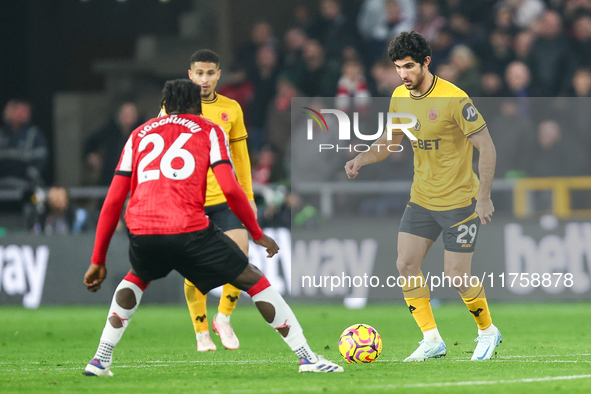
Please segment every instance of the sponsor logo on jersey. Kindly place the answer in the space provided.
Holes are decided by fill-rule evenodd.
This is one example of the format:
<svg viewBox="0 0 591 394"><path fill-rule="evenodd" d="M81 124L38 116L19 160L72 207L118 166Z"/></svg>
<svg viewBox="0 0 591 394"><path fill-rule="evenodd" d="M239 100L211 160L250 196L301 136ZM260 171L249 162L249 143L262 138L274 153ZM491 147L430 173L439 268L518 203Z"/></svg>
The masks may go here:
<svg viewBox="0 0 591 394"><path fill-rule="evenodd" d="M464 118L465 119L469 122L473 122L477 120L478 118L478 114L475 108L472 103L468 103L463 107L462 112L462 114Z"/></svg>
<svg viewBox="0 0 591 394"><path fill-rule="evenodd" d="M438 150L440 146L439 143L442 139L425 140L419 139L417 141L413 141L413 148L415 148L425 150Z"/></svg>

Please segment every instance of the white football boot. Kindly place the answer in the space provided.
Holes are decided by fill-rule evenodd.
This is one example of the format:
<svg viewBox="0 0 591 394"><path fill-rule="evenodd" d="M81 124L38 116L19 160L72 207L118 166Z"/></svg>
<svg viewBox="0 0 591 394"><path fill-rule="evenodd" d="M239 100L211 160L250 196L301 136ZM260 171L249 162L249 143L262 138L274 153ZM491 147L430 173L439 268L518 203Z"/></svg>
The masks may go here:
<svg viewBox="0 0 591 394"><path fill-rule="evenodd" d="M219 335L222 343L225 348L230 350L234 350L238 349L239 345L239 341L233 330L232 326L229 322L219 321L217 319L218 314L216 314L212 321L212 327L214 332Z"/></svg>
<svg viewBox="0 0 591 394"><path fill-rule="evenodd" d="M336 372L344 372L343 367L333 362L327 360L322 356L318 354L318 361L314 362L309 361L305 358L300 358L299 372L315 372L319 373Z"/></svg>
<svg viewBox="0 0 591 394"><path fill-rule="evenodd" d="M480 335L474 340L478 343L475 349L471 358L472 361L481 361L491 359L497 346L502 342L502 337L500 331L495 327L496 332L491 335Z"/></svg>
<svg viewBox="0 0 591 394"><path fill-rule="evenodd" d="M197 334L196 333L197 343L197 351L201 352L212 351L216 351L217 349L211 338L209 330L207 331L201 332Z"/></svg>
<svg viewBox="0 0 591 394"><path fill-rule="evenodd" d="M113 374L110 370L110 367L103 367L101 363L97 358L93 358L86 366L84 371L84 375L89 376L113 376Z"/></svg>
<svg viewBox="0 0 591 394"><path fill-rule="evenodd" d="M419 347L408 357L403 362L420 362L425 361L430 358L439 358L447 355L446 345L443 340L423 340L419 342Z"/></svg>

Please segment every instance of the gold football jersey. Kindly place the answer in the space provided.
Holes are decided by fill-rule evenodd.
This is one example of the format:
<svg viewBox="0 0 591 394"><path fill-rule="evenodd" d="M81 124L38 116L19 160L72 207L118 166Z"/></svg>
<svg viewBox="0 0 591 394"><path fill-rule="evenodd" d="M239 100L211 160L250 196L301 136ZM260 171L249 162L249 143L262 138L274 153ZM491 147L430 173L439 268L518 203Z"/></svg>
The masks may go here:
<svg viewBox="0 0 591 394"><path fill-rule="evenodd" d="M414 154L414 174L410 197L410 201L431 210L438 211L449 210L469 206L473 197L477 198L479 187L479 180L472 167L474 145L466 138L486 128L486 123L465 92L449 82L434 76L434 81L430 89L423 96L415 97L402 85L395 89L392 95L389 111L393 112L414 114L418 122L411 131L419 141L412 142ZM409 119L401 119L401 123L408 123ZM393 134L403 133L395 130Z"/></svg>

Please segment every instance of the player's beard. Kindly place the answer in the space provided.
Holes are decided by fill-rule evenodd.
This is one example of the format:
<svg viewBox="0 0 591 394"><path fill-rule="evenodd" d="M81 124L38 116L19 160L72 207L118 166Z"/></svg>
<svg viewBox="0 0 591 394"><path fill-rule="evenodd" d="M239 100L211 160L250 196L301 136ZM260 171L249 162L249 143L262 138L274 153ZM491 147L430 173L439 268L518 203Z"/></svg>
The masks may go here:
<svg viewBox="0 0 591 394"><path fill-rule="evenodd" d="M425 76L425 74L423 69L421 66L420 71L421 72L417 75L416 82L408 86L405 85L406 89L410 91L415 90L423 83Z"/></svg>

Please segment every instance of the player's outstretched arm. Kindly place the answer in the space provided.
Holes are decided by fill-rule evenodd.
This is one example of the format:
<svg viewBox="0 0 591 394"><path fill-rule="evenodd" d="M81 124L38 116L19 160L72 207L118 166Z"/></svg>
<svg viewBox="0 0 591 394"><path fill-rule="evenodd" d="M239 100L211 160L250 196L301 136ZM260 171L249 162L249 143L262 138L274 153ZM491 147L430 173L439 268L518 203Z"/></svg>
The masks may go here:
<svg viewBox="0 0 591 394"><path fill-rule="evenodd" d="M90 266L85 275L84 283L89 291L94 292L100 289L100 285L106 277L107 271L105 267L106 257L107 251L113 234L117 226L125 200L130 190L131 178L127 176L119 175L115 175L112 181L100 214L96 232L94 248Z"/></svg>
<svg viewBox="0 0 591 394"><path fill-rule="evenodd" d="M217 181L227 199L228 204L231 209L245 226L251 235L255 243L266 248L268 255L267 257L271 257L277 253L279 248L273 239L264 234L257 223L256 218L243 190L237 181L232 170L232 166L226 162L213 166L213 171Z"/></svg>
<svg viewBox="0 0 591 394"><path fill-rule="evenodd" d="M491 191L494 175L496 163L496 150L493 141L486 126L484 129L468 137L470 141L479 151L479 162L478 166L479 170L480 185L477 202L475 210L480 218L483 225L491 221L494 208L491 198Z"/></svg>
<svg viewBox="0 0 591 394"><path fill-rule="evenodd" d="M359 153L356 157L345 164L345 170L349 179L354 179L358 174L360 168L365 165L379 162L387 158L391 152L387 149L391 145L399 145L404 135L402 134L392 135L392 140L388 141L386 132L384 132L380 138L373 143L367 152Z"/></svg>

